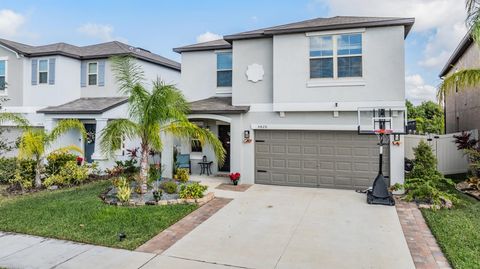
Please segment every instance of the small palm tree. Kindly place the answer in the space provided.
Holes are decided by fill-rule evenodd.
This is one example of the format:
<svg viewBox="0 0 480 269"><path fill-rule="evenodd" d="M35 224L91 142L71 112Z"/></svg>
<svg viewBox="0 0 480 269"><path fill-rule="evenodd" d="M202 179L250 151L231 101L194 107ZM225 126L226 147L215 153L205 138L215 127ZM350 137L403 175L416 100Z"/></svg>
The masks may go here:
<svg viewBox="0 0 480 269"><path fill-rule="evenodd" d="M437 92L437 97L439 102L443 102L446 95L452 93L456 89L459 91L472 88L478 86L480 83L480 68L474 68L472 69L461 69L446 77L440 85ZM466 0L466 4L467 16L466 23L470 30L469 33L477 44L480 44L480 0Z"/></svg>
<svg viewBox="0 0 480 269"><path fill-rule="evenodd" d="M128 118L112 120L102 132L101 137L101 146L104 154L111 154L120 148L123 137L130 139L139 139L141 152L140 161L140 180L142 194L147 191L148 159L150 150L161 151L162 147L161 133L168 133L181 138L196 138L203 144L207 143L212 146L220 166L224 162L225 151L221 143L213 133L188 121L189 106L183 94L172 85L167 84L160 80L154 81L151 92L145 88L143 69L129 57L113 57L112 62L112 67L119 86L119 92L128 96Z"/></svg>
<svg viewBox="0 0 480 269"><path fill-rule="evenodd" d="M50 148L57 138L69 131L75 129L79 130L84 138L86 137L86 131L83 124L78 119L67 119L59 121L55 127L49 133L43 129L26 128L21 137L19 145L19 153L18 157L21 159L26 159L24 158L32 159L36 162L36 166L35 170L36 174L34 183L36 188L40 188L42 183L41 180L41 174L44 169L44 161L46 157L47 150ZM76 151L82 154L83 152L78 146L72 145L67 146L56 149L53 151L65 150Z"/></svg>

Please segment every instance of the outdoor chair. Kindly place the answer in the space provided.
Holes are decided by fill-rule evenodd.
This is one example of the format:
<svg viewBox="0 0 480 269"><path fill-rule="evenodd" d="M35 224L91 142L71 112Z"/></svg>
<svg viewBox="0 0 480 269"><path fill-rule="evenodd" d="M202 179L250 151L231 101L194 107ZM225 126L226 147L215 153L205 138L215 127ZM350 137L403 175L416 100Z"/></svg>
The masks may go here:
<svg viewBox="0 0 480 269"><path fill-rule="evenodd" d="M179 154L177 155L176 166L178 168L188 168L189 170L190 175L191 173L191 167L190 154Z"/></svg>

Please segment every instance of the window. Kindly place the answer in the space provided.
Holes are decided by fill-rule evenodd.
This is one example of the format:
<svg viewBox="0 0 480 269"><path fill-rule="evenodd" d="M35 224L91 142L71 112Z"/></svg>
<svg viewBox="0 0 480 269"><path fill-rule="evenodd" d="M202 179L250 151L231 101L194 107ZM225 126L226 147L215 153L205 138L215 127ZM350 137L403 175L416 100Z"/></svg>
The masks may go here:
<svg viewBox="0 0 480 269"><path fill-rule="evenodd" d="M232 85L232 53L230 52L223 52L221 53L217 53L217 87L231 87Z"/></svg>
<svg viewBox="0 0 480 269"><path fill-rule="evenodd" d="M310 36L310 78L335 78L358 77L362 77L362 34L357 33L353 34L349 34L324 36Z"/></svg>
<svg viewBox="0 0 480 269"><path fill-rule="evenodd" d="M39 84L44 84L48 83L48 60L44 59L46 60L39 60L38 74L39 80Z"/></svg>
<svg viewBox="0 0 480 269"><path fill-rule="evenodd" d="M4 60L0 60L0 91L5 91L6 87L6 61Z"/></svg>
<svg viewBox="0 0 480 269"><path fill-rule="evenodd" d="M97 69L98 65L95 61L94 63L89 63L88 66L88 85L97 85L98 67Z"/></svg>
<svg viewBox="0 0 480 269"><path fill-rule="evenodd" d="M333 78L333 41L332 36L320 36L316 37L310 37L310 78Z"/></svg>

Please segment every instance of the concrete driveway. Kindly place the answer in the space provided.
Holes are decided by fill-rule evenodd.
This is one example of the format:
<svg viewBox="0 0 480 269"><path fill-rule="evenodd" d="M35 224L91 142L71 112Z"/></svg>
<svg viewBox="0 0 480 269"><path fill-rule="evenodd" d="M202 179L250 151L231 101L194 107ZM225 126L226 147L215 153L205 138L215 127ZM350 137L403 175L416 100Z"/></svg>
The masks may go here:
<svg viewBox="0 0 480 269"><path fill-rule="evenodd" d="M246 268L393 268L403 269L415 268L394 207L366 205L365 196L354 191L254 185L247 192L237 195L233 201L162 254L164 256L210 264L225 265Z"/></svg>

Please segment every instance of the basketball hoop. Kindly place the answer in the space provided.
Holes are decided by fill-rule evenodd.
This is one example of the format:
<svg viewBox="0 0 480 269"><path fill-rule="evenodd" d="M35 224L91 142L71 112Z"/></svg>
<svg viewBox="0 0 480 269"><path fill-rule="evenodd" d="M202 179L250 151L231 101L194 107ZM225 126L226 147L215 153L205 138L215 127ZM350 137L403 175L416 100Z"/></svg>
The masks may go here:
<svg viewBox="0 0 480 269"><path fill-rule="evenodd" d="M393 130L389 129L378 129L374 130L374 133L377 134L392 134L393 132Z"/></svg>

